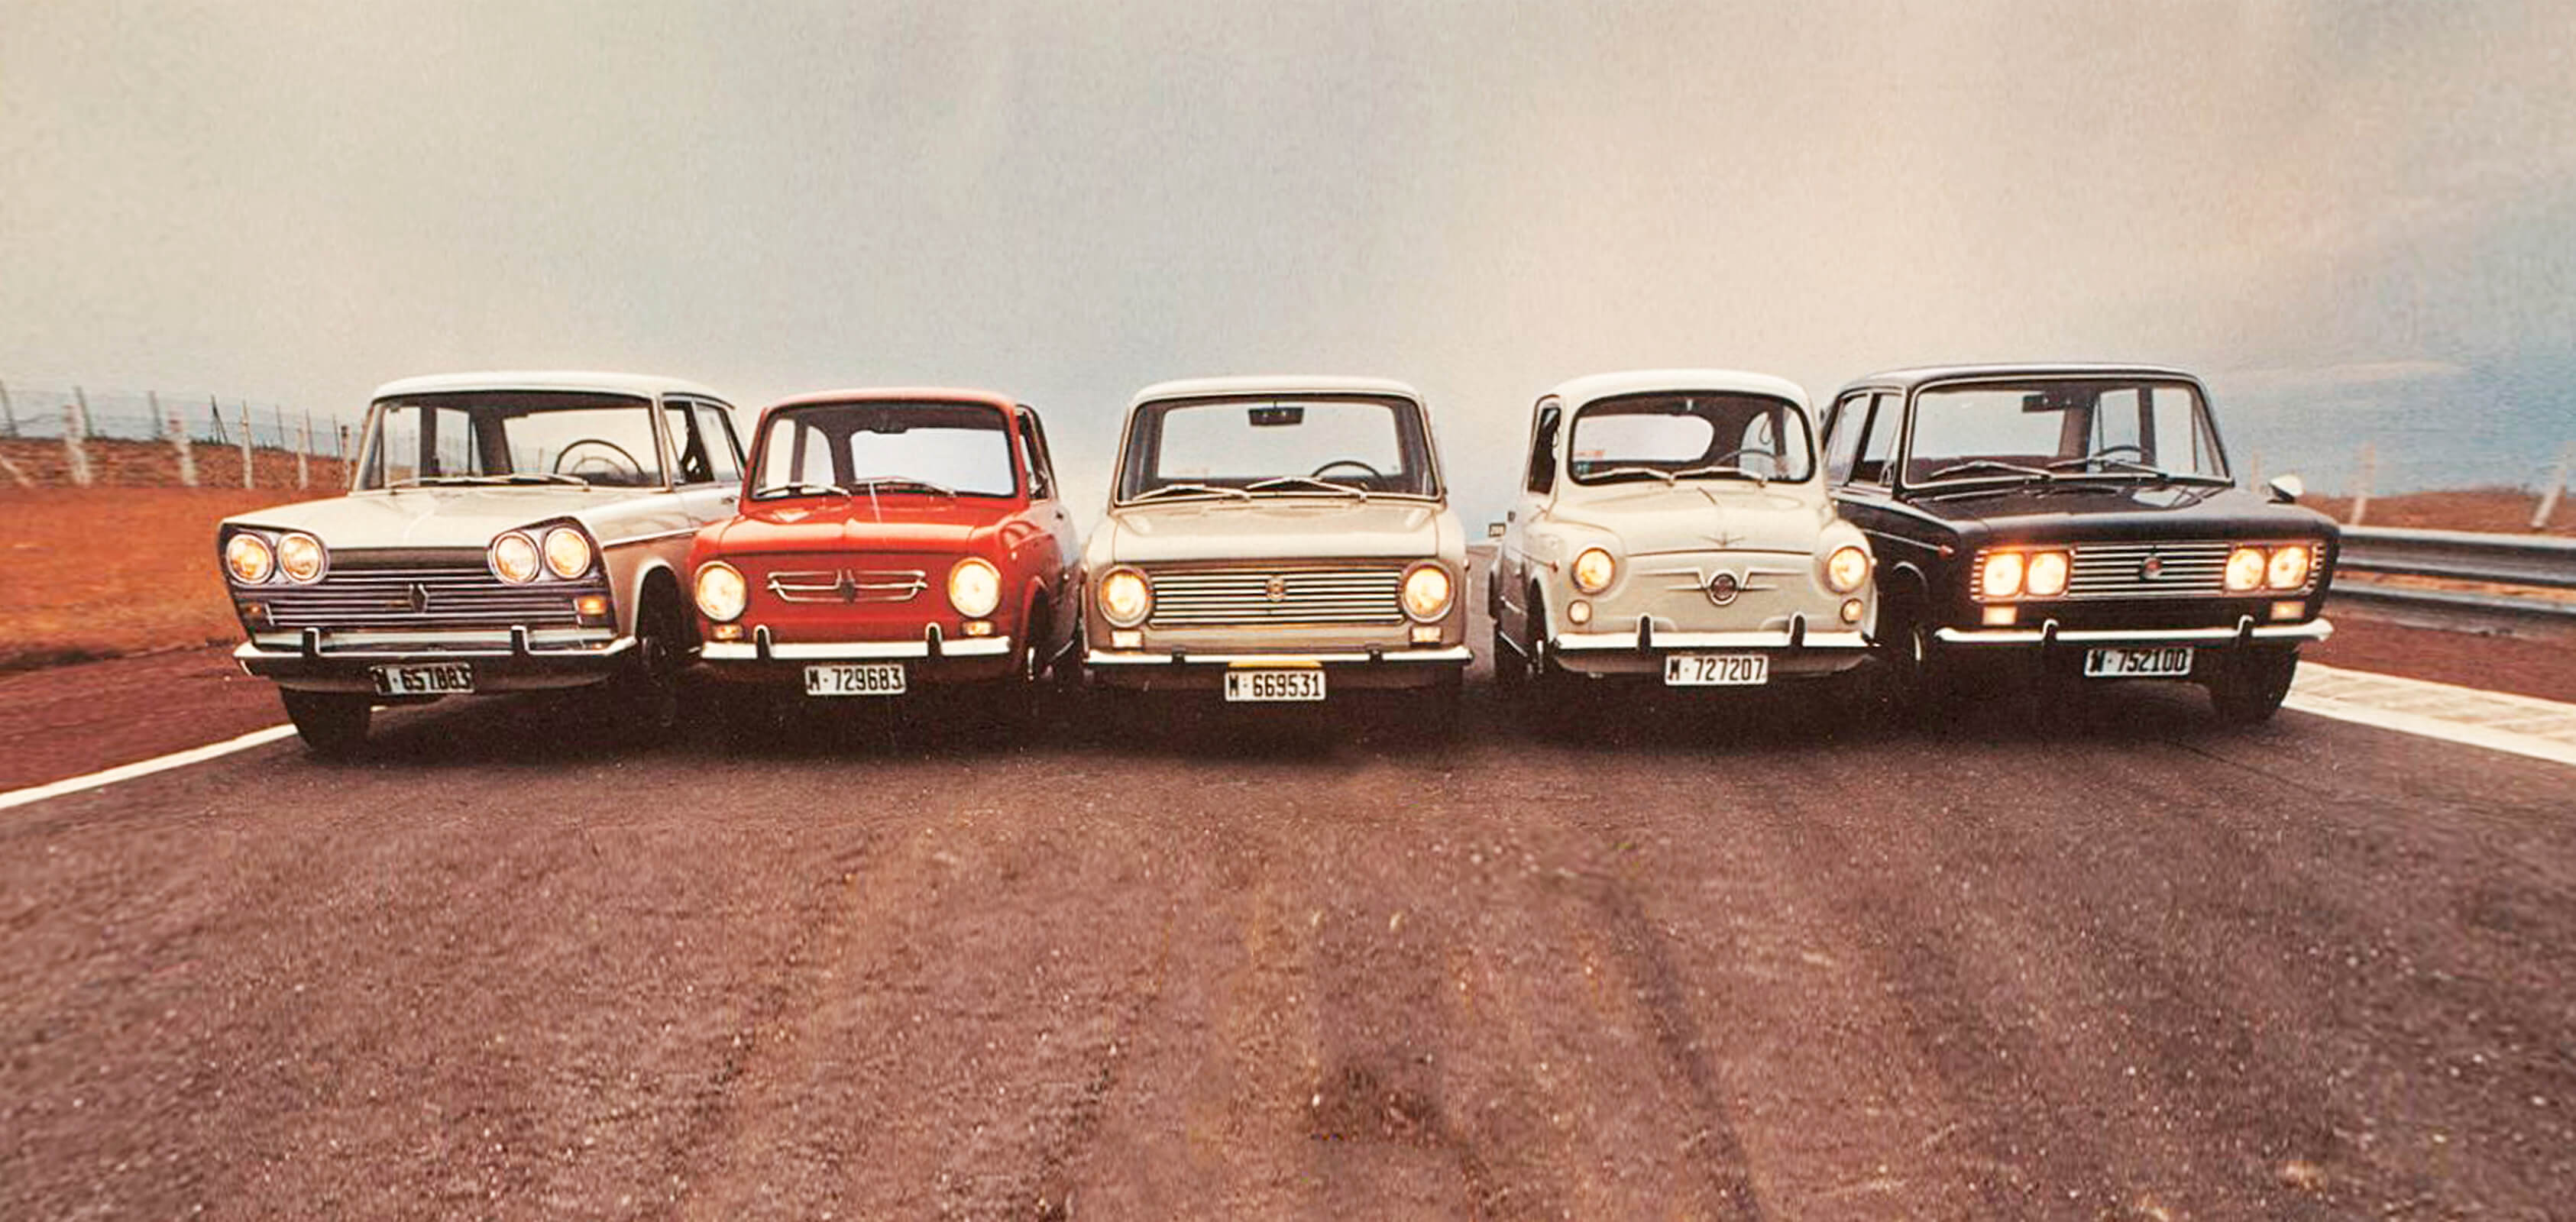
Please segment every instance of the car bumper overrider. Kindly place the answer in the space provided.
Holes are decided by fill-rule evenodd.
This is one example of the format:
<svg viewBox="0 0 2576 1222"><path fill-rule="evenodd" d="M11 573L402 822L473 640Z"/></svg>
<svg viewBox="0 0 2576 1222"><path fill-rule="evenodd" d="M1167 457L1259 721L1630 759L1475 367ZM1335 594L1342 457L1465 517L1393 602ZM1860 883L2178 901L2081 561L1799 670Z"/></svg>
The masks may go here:
<svg viewBox="0 0 2576 1222"><path fill-rule="evenodd" d="M1782 678L1830 675L1855 668L1867 659L1870 642L1866 633L1851 628L1809 629L1804 616L1793 616L1787 628L1705 631L1659 629L1652 617L1640 617L1633 626L1612 630L1560 633L1546 641L1545 652L1561 668L1579 673L1661 675L1665 656L1683 653L1760 653L1771 658L1771 673Z"/></svg>

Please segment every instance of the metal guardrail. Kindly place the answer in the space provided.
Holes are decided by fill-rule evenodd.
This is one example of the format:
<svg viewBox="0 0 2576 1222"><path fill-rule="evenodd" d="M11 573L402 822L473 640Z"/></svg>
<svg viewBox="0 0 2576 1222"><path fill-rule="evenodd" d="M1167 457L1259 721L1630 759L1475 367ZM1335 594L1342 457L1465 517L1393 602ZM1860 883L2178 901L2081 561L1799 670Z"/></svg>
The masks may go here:
<svg viewBox="0 0 2576 1222"><path fill-rule="evenodd" d="M2453 590L2349 580L2349 574L2410 576L2491 583L2531 588L2576 589L2576 538L2415 529L2344 527L2332 597L2409 608L2445 618L2464 617L2481 621L2540 622L2576 625L2576 601L2510 593Z"/></svg>

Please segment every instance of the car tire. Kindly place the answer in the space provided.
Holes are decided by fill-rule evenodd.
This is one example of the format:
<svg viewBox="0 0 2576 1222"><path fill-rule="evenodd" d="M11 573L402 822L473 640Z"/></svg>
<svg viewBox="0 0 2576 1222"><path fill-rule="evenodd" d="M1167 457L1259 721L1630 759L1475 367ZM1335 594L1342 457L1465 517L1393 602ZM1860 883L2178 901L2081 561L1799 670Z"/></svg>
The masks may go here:
<svg viewBox="0 0 2576 1222"><path fill-rule="evenodd" d="M2267 721L2279 708L2293 683L2299 658L2297 648L2246 650L2226 659L2207 684L2214 711L2223 722L2241 725Z"/></svg>
<svg viewBox="0 0 2576 1222"><path fill-rule="evenodd" d="M1020 647L1013 652L1013 673L993 683L989 705L995 730L1012 741L1025 741L1037 735L1046 726L1047 700L1053 690L1044 653L1046 638L1051 635L1040 628L1027 634Z"/></svg>
<svg viewBox="0 0 2576 1222"><path fill-rule="evenodd" d="M1901 614L1894 617L1894 626L1879 646L1875 702L1883 713L1898 720L1918 720L1934 705L1938 675L1930 632L1919 615Z"/></svg>
<svg viewBox="0 0 2576 1222"><path fill-rule="evenodd" d="M279 694L287 715L311 753L326 758L348 758L362 749L366 741L372 716L372 698L366 695L281 689Z"/></svg>
<svg viewBox="0 0 2576 1222"><path fill-rule="evenodd" d="M625 736L640 743L656 743L668 738L679 722L679 677L691 645L689 624L674 596L656 592L648 594L638 612L635 649L628 668L607 685L612 716Z"/></svg>

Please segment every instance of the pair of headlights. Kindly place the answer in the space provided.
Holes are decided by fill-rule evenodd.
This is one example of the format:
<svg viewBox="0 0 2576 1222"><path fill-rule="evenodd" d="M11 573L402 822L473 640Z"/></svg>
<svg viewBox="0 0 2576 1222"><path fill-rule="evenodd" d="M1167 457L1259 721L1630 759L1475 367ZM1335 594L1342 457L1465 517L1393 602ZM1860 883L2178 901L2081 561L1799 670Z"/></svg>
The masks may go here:
<svg viewBox="0 0 2576 1222"><path fill-rule="evenodd" d="M1985 554L1977 581L1979 594L1986 600L2006 600L2019 597L2050 598L2061 596L2066 592L2071 576L2071 553L2060 550L2041 551L1996 551Z"/></svg>
<svg viewBox="0 0 2576 1222"><path fill-rule="evenodd" d="M2307 544L2269 546L2241 545L2232 549L2225 568L2224 583L2228 592L2243 593L2263 589L2279 592L2297 590L2306 584L2314 565L2313 549Z"/></svg>
<svg viewBox="0 0 2576 1222"><path fill-rule="evenodd" d="M1096 587L1095 597L1102 614L1111 626L1122 629L1140 627L1151 615L1154 597L1150 583L1141 571L1127 566L1108 570ZM1400 583L1400 601L1405 614L1416 622L1432 623L1446 614L1454 602L1455 584L1446 566L1434 561L1418 562L1406 571Z"/></svg>
<svg viewBox="0 0 2576 1222"><path fill-rule="evenodd" d="M506 583L528 585L547 573L563 581L579 578L590 570L596 552L587 535L576 527L565 525L544 529L541 537L534 531L510 531L494 539L486 553L491 570Z"/></svg>
<svg viewBox="0 0 2576 1222"><path fill-rule="evenodd" d="M1000 572L993 564L979 557L965 557L952 566L946 580L946 596L953 609L966 619L983 619L995 613L1001 600ZM723 560L701 564L694 577L694 598L699 609L710 621L727 622L740 618L747 606L748 584L738 569Z"/></svg>
<svg viewBox="0 0 2576 1222"><path fill-rule="evenodd" d="M1848 594L1857 591L1868 578L1871 566L1869 554L1861 547L1847 544L1833 550L1826 558L1822 567L1823 581L1836 594ZM1577 556L1571 570L1571 578L1577 590L1587 595L1598 595L1610 587L1617 575L1617 561L1605 548L1587 548Z"/></svg>
<svg viewBox="0 0 2576 1222"><path fill-rule="evenodd" d="M318 539L304 532L288 532L272 542L267 536L243 530L230 536L224 544L224 561L228 574L239 584L258 585L280 576L291 583L304 584L319 580L327 568L327 553Z"/></svg>

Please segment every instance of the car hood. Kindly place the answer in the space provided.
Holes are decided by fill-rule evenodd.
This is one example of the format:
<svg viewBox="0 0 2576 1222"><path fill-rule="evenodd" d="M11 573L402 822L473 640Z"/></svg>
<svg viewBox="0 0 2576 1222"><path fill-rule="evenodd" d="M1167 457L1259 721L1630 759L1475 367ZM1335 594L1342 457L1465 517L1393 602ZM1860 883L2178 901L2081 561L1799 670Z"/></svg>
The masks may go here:
<svg viewBox="0 0 2576 1222"><path fill-rule="evenodd" d="M2016 537L2067 539L2208 536L2243 537L2271 534L2333 535L2333 522L2313 510L2275 503L2266 496L2233 487L2105 481L2011 486L1991 491L1910 500L1914 509L1963 528Z"/></svg>
<svg viewBox="0 0 2576 1222"><path fill-rule="evenodd" d="M961 498L863 497L809 497L757 505L710 530L710 542L717 553L736 555L839 550L864 551L955 551L969 549L1010 510Z"/></svg>
<svg viewBox="0 0 2576 1222"><path fill-rule="evenodd" d="M1787 486L1772 488L1733 481L1724 485L1693 483L1671 488L1657 482L1596 491L1578 503L1561 503L1550 513L1553 520L1600 530L1618 538L1622 550L1632 555L1672 551L1738 550L1807 553L1815 548L1822 530L1835 519L1829 502L1810 485L1805 495Z"/></svg>
<svg viewBox="0 0 2576 1222"><path fill-rule="evenodd" d="M1433 502L1336 498L1270 497L1251 500L1199 501L1165 505L1130 506L1111 510L1106 525L1108 559L1116 564L1311 557L1430 557L1464 549L1444 506Z"/></svg>
<svg viewBox="0 0 2576 1222"><path fill-rule="evenodd" d="M227 523L309 532L334 550L427 547L483 547L503 531L550 519L573 517L637 496L633 491L580 490L557 487L482 488L416 489L362 493L267 508L227 518Z"/></svg>

